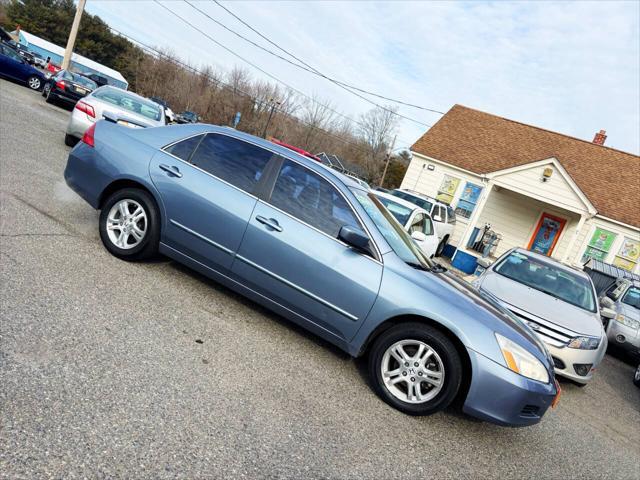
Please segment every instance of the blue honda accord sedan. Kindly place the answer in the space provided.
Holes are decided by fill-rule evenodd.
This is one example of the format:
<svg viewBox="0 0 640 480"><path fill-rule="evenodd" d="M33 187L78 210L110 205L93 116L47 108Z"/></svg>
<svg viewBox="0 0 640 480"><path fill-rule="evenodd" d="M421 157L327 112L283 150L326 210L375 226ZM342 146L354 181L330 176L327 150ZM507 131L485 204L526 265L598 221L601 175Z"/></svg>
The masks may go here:
<svg viewBox="0 0 640 480"><path fill-rule="evenodd" d="M427 415L441 410L458 398L466 413L501 425L524 426L537 423L560 394L549 355L532 331L492 299L470 289L441 266L428 260L377 198L355 181L285 148L229 128L199 124L140 129L124 128L113 119L96 122L70 153L65 172L66 183L99 212L99 234L108 252L124 260L141 260L160 253L186 265L286 317L356 357L367 354L372 387L387 404L410 415Z"/></svg>

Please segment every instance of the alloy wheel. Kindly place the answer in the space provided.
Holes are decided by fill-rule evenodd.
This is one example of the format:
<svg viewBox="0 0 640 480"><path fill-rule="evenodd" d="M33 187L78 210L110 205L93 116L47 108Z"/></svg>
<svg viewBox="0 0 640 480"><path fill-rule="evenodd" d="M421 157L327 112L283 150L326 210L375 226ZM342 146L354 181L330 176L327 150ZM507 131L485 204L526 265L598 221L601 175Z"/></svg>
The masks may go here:
<svg viewBox="0 0 640 480"><path fill-rule="evenodd" d="M444 384L445 374L444 364L436 351L427 344L419 340L405 339L392 344L384 353L381 364L381 372L383 381L386 388L393 396L404 402L415 404L425 403L435 398L442 389Z"/></svg>
<svg viewBox="0 0 640 480"><path fill-rule="evenodd" d="M28 81L28 84L31 89L37 90L40 88L41 84L41 82L39 78L35 77L31 77Z"/></svg>
<svg viewBox="0 0 640 480"><path fill-rule="evenodd" d="M106 220L106 230L110 241L117 247L121 249L130 249L135 247L141 243L145 237L148 225L147 216L145 211L141 204L134 200L130 199L122 199L114 204L110 210Z"/></svg>

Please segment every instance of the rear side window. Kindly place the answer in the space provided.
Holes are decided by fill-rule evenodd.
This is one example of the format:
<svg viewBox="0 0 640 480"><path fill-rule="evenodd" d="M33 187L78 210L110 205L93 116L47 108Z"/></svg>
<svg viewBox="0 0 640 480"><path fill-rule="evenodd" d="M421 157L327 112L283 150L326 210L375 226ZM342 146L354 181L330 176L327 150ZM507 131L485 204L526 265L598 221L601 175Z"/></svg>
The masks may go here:
<svg viewBox="0 0 640 480"><path fill-rule="evenodd" d="M314 172L287 159L283 165L280 171L271 196L270 203L277 208L314 227L332 237L336 238L342 226L349 225L361 228L350 207L339 192L327 181Z"/></svg>
<svg viewBox="0 0 640 480"><path fill-rule="evenodd" d="M191 159L192 164L240 189L249 192L253 191L273 153L267 150L228 136L215 134L207 134L201 141Z"/></svg>
<svg viewBox="0 0 640 480"><path fill-rule="evenodd" d="M455 212L452 207L448 206L446 207L447 211L448 219L448 223L453 224L457 223L456 222L456 216Z"/></svg>
<svg viewBox="0 0 640 480"><path fill-rule="evenodd" d="M189 161L190 157L200 141L204 135L197 135L193 137L191 137L173 144L165 149L166 152L171 154L185 161Z"/></svg>

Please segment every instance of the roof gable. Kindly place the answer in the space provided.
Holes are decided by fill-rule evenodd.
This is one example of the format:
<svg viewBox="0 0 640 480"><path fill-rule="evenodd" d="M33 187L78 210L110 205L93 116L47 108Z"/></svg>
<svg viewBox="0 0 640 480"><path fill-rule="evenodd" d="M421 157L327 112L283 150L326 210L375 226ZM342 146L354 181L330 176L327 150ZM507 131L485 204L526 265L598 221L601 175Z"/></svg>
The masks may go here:
<svg viewBox="0 0 640 480"><path fill-rule="evenodd" d="M600 214L627 224L640 226L640 157L627 153L493 115L456 104L428 131L411 147L413 151L478 174L487 174L539 161L555 158Z"/></svg>

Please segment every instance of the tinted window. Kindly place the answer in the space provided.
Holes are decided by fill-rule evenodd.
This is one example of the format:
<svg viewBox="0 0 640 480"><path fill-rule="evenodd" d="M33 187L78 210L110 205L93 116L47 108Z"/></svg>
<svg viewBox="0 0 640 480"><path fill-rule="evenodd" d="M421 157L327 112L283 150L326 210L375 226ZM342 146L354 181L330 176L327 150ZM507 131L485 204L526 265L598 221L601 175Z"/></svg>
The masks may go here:
<svg viewBox="0 0 640 480"><path fill-rule="evenodd" d="M595 301L590 280L572 273L564 269L518 252L513 252L502 261L495 269L497 273L559 299L589 311L595 311Z"/></svg>
<svg viewBox="0 0 640 480"><path fill-rule="evenodd" d="M165 151L183 160L188 161L201 139L203 135L196 135L198 136L191 137L181 141L174 144L169 147L165 148Z"/></svg>
<svg viewBox="0 0 640 480"><path fill-rule="evenodd" d="M260 178L265 167L273 154L266 150L243 141L223 135L213 134L207 134L191 158L191 163L219 178L247 192L252 192Z"/></svg>
<svg viewBox="0 0 640 480"><path fill-rule="evenodd" d="M270 203L281 210L286 212L306 223L333 237L337 237L341 226L350 225L361 228L350 207L339 192L327 181L317 174L306 168L291 161L286 160L280 171L271 196Z"/></svg>

